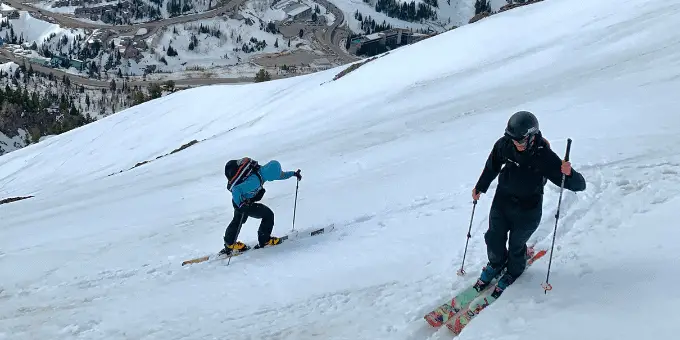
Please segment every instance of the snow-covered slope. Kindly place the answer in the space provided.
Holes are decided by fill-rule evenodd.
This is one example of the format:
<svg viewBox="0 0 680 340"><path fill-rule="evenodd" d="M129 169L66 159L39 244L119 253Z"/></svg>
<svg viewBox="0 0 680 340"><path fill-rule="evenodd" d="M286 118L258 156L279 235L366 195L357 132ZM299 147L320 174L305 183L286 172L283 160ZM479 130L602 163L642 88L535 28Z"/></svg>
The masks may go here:
<svg viewBox="0 0 680 340"><path fill-rule="evenodd" d="M354 17L357 10L364 17L370 16L379 25L384 22L396 28L409 28L414 30L429 29L439 32L457 26L466 25L475 14L475 4L476 0L437 0L437 6L432 8L437 14L437 20L412 21L408 21L389 16L383 11L380 12L376 11L376 6L377 0L329 0L343 12L350 29L356 33L361 33L361 22ZM491 0L490 5L493 11L498 11L502 6L508 3L504 0ZM421 3L428 3L423 0L399 0L396 2L409 4L413 1L417 5Z"/></svg>
<svg viewBox="0 0 680 340"><path fill-rule="evenodd" d="M2 18L2 20L7 20L13 27L17 39L22 37L24 42L29 44L35 42L39 46L47 40L57 42L65 36L71 40L78 34L85 36L83 29L65 29L56 24L54 24L35 18L25 11L19 11L19 19L10 19ZM6 34L10 35L10 31L8 28L0 30L0 33L4 39Z"/></svg>
<svg viewBox="0 0 680 340"><path fill-rule="evenodd" d="M677 116L680 63L680 41L673 33L680 18L679 4L661 0L605 0L582 2L552 0L502 13L390 53L335 81L330 81L340 69L279 81L237 86L214 86L182 91L138 106L0 158L0 198L35 195L29 199L0 206L0 339L451 339L449 330L432 331L421 316L473 281L485 261L484 231L494 187L477 206L466 264L469 277L457 278L472 206L470 193L494 141L501 135L510 113L523 108L537 113L543 131L557 153L563 155L567 137L573 139L571 160L589 183L585 193L565 192L551 276L553 290L545 295L540 285L545 279L548 258L534 265L463 333L460 339L672 339L680 330L674 318L680 298L671 287L680 277L677 262L679 232L672 219L680 201L680 120ZM303 169L296 215L296 230L335 224L334 232L243 255L230 262L180 267L182 260L221 249L223 232L233 213L222 170L226 160L243 156L281 161L285 169ZM264 202L276 212L275 236L291 229L295 192L295 181L268 183ZM547 184L542 225L530 241L549 248L559 189ZM137 163L163 155L196 138L198 145L122 173ZM254 243L258 220L248 220L239 239Z"/></svg>

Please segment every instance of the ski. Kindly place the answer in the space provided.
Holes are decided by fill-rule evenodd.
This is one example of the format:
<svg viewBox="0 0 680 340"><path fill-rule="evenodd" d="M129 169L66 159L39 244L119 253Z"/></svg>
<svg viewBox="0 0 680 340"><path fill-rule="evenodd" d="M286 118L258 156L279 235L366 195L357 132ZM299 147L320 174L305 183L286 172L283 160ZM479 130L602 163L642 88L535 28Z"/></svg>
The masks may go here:
<svg viewBox="0 0 680 340"><path fill-rule="evenodd" d="M474 300L481 295L484 294L489 287L494 287L498 278L504 273L502 272L495 278L491 282L484 290L478 291L475 287L475 283L456 295L451 299L433 310L424 316L424 318L432 327L439 327L445 324L463 310ZM530 265L531 263L545 254L535 254L532 246L527 249L527 265ZM538 253L545 252L545 250L542 250Z"/></svg>
<svg viewBox="0 0 680 340"><path fill-rule="evenodd" d="M450 300L443 304L424 316L425 320L433 327L439 327L446 323L451 319L456 316L456 314L462 310L483 292L478 291L473 284L455 296ZM496 282L495 278L492 282Z"/></svg>
<svg viewBox="0 0 680 340"><path fill-rule="evenodd" d="M497 300L500 296L494 298L493 293L495 289L495 284L490 284L476 297L473 300L470 304L462 309L462 310L446 323L448 329L452 331L456 336L460 334L464 328L466 326L484 309ZM526 262L528 267L547 253L547 250L541 250Z"/></svg>
<svg viewBox="0 0 680 340"><path fill-rule="evenodd" d="M255 245L252 245L250 250L242 252L235 251L231 255L219 254L218 252L211 254L183 261L182 266L204 262L209 261L209 262L226 259L230 257L234 257L256 250L265 248L255 248ZM304 231L299 231L295 230L281 237L280 236L281 240L286 241L290 239L299 239L318 235L326 233L331 231L335 229L335 225L331 225L326 227L306 230Z"/></svg>

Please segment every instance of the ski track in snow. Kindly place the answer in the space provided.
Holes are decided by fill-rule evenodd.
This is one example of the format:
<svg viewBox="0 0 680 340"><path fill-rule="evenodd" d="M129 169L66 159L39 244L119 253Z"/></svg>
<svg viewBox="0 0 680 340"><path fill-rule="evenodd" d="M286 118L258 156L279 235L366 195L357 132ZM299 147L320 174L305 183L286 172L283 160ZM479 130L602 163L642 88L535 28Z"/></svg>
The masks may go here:
<svg viewBox="0 0 680 340"><path fill-rule="evenodd" d="M530 242L549 249L553 236L557 237L551 272L552 291L545 295L541 287L549 264L547 256L529 268L503 296L469 325L459 339L601 339L673 338L680 330L672 321L679 298L665 293L678 278L675 211L680 204L680 121L673 115L680 102L675 94L680 85L680 38L670 33L679 21L678 5L659 0L602 0L582 3L550 0L493 16L387 54L336 81L330 81L342 68L291 79L241 86L214 86L184 90L0 157L0 198L35 194L34 198L0 206L0 339L451 339L448 329L433 330L421 317L475 280L486 261L484 234L496 181L476 206L463 278L456 276L463 254L472 206L470 194L494 141L499 137L511 112L524 108L538 113L542 130L556 153L562 157L567 138L573 138L571 157L574 167L586 177L588 188L582 193L564 192L557 233L553 235L560 188L549 182L545 187L543 219ZM181 261L220 250L223 232L233 213L221 171L227 158L279 159L285 169L303 169L295 226L299 231L334 225L332 232L253 252L231 259L181 267ZM274 235L282 235L292 227L295 181L268 183L264 202L276 212ZM238 239L254 243L258 220L249 220ZM194 138L200 143L179 153L156 159ZM654 305L655 314L639 309L638 305ZM409 64L394 78L395 65ZM127 171L136 163L147 160L151 163Z"/></svg>

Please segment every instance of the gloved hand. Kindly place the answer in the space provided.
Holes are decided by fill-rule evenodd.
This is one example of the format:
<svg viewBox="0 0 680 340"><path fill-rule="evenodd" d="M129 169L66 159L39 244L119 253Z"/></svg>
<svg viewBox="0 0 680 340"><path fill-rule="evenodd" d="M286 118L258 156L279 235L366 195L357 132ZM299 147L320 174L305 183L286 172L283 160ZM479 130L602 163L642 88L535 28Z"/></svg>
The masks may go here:
<svg viewBox="0 0 680 340"><path fill-rule="evenodd" d="M297 179L299 181L302 179L301 170L299 169L295 171L294 175Z"/></svg>
<svg viewBox="0 0 680 340"><path fill-rule="evenodd" d="M244 199L240 208L241 209L246 209L250 207L253 203L253 200L251 199Z"/></svg>

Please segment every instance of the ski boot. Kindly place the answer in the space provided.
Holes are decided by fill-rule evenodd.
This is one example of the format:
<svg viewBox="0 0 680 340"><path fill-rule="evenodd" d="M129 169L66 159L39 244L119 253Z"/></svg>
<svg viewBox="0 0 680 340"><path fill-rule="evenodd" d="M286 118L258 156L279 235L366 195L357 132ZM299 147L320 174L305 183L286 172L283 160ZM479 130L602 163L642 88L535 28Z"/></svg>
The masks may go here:
<svg viewBox="0 0 680 340"><path fill-rule="evenodd" d="M283 243L283 239L282 238L274 237L270 237L269 241L268 241L264 244L259 244L254 247L254 249L258 249L263 248L267 246L271 246L276 245Z"/></svg>
<svg viewBox="0 0 680 340"><path fill-rule="evenodd" d="M235 255L246 251L250 249L250 247L244 243L239 241L238 241L231 245L226 245L225 243L225 248L220 251L218 255L232 255L232 253Z"/></svg>
<svg viewBox="0 0 680 340"><path fill-rule="evenodd" d="M473 287L479 292L483 290L490 284L493 279L497 277L501 274L504 267L498 267L500 268L493 267L490 263L486 263L488 264L482 269L482 273L477 281Z"/></svg>
<svg viewBox="0 0 680 340"><path fill-rule="evenodd" d="M516 278L506 272L499 280L491 295L493 298L497 299L503 292L506 288L514 282Z"/></svg>
<svg viewBox="0 0 680 340"><path fill-rule="evenodd" d="M527 246L526 251L525 257L527 261L531 259L535 254L535 251L534 246Z"/></svg>

